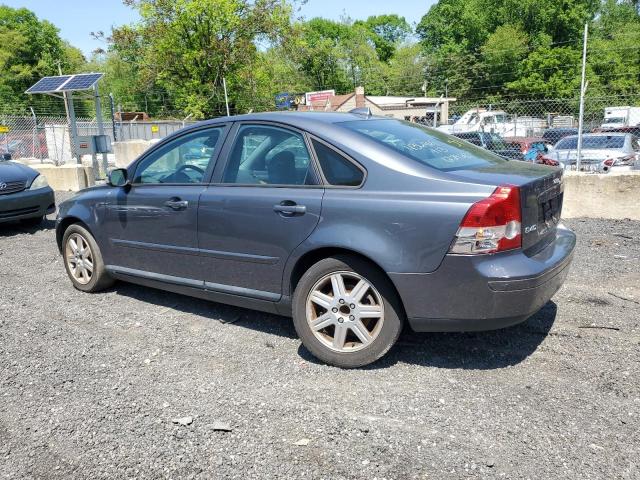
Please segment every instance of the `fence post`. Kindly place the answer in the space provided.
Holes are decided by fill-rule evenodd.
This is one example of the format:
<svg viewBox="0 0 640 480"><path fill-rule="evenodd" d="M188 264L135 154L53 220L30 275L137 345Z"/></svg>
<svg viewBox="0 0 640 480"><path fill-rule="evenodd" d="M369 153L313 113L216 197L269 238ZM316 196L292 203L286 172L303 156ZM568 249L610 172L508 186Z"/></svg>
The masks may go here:
<svg viewBox="0 0 640 480"><path fill-rule="evenodd" d="M114 98L112 93L109 93L110 105L110 109L112 125L112 130L114 142L118 141L117 140L116 130L115 117L115 113Z"/></svg>
<svg viewBox="0 0 640 480"><path fill-rule="evenodd" d="M586 63L587 47L588 27L588 23L585 23L584 31L582 65L581 84L579 114L578 135L576 158L576 171L580 171L582 148L582 141L583 133L582 135L584 116L584 99L586 87L585 83L586 77Z"/></svg>
<svg viewBox="0 0 640 480"><path fill-rule="evenodd" d="M37 129L37 119L33 107L29 107L31 112L33 121L32 142L32 157L36 158L35 151L36 146L35 145L36 141ZM40 152L40 148L38 148L39 153ZM40 158L41 162L42 164L42 158Z"/></svg>

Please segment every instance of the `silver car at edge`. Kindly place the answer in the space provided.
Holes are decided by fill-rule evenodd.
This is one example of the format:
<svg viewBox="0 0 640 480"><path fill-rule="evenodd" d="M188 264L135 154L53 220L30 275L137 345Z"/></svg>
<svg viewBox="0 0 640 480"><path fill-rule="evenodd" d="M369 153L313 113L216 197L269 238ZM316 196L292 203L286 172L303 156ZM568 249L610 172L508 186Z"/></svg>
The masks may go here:
<svg viewBox="0 0 640 480"><path fill-rule="evenodd" d="M637 137L628 133L603 132L597 133L583 134L581 156L581 170L593 171L603 173L640 169L640 143ZM545 154L545 158L555 160L563 169L576 169L578 135L562 138L551 151Z"/></svg>
<svg viewBox="0 0 640 480"><path fill-rule="evenodd" d="M121 280L220 302L293 317L294 326L305 347L323 362L346 368L360 367L379 359L394 345L406 321L414 331L462 331L495 329L522 322L547 303L564 282L575 246L576 236L560 223L563 194L562 169L506 160L448 134L414 124L360 112L347 114L289 112L254 114L205 121L178 131L147 150L127 168L111 171L109 185L87 189L60 205L57 221L57 239L68 275L76 288L93 293Z"/></svg>

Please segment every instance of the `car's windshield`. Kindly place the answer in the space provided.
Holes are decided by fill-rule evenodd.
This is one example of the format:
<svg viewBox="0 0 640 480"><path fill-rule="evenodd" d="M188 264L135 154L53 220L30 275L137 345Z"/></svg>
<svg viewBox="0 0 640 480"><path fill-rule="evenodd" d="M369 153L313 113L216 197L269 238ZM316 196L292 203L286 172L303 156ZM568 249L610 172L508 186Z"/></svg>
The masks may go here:
<svg viewBox="0 0 640 480"><path fill-rule="evenodd" d="M406 156L419 162L442 171L447 171L505 163L506 160L470 144L457 138L432 129L428 129L419 125L398 120L384 120L363 120L343 122L343 126L370 138Z"/></svg>
<svg viewBox="0 0 640 480"><path fill-rule="evenodd" d="M582 144L582 148L587 149L612 149L623 148L624 144L624 136L620 135L616 136L608 136L599 135L595 136L583 136ZM578 136L561 139L556 145L555 149L566 150L577 149Z"/></svg>

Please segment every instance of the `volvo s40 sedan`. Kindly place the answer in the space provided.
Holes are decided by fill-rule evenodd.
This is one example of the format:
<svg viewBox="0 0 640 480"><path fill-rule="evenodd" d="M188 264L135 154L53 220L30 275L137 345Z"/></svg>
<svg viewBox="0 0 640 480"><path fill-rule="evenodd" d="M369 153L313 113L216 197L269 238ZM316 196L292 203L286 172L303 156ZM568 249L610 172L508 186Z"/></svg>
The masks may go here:
<svg viewBox="0 0 640 480"><path fill-rule="evenodd" d="M68 275L76 288L94 293L118 279L215 301L293 317L295 328L306 348L323 361L343 368L367 365L384 355L393 345L406 321L415 331L462 331L495 329L524 321L548 302L565 280L575 244L575 235L559 222L563 195L562 171L548 166L509 161L450 135L414 124L362 113L257 113L202 122L176 132L142 154L128 168L111 171L109 185L88 189L60 205L56 236Z"/></svg>

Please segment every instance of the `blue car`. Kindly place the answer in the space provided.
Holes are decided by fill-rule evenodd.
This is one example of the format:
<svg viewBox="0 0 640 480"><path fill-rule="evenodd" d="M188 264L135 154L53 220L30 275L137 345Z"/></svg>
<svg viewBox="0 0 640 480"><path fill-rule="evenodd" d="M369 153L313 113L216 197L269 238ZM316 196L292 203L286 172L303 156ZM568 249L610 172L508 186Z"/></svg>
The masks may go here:
<svg viewBox="0 0 640 480"><path fill-rule="evenodd" d="M358 111L353 113L279 112L220 118L195 124L171 135L138 157L128 168L111 171L108 185L87 189L60 205L57 221L57 240L69 278L77 289L92 293L108 287L117 279L215 301L292 317L297 332L308 351L324 362L344 368L358 367L376 361L394 345L406 321L414 331L462 331L495 329L522 322L545 305L565 281L575 244L575 235L560 222L563 193L562 171L552 167L508 160L445 133L413 124Z"/></svg>
<svg viewBox="0 0 640 480"><path fill-rule="evenodd" d="M0 223L18 220L27 225L35 226L41 223L45 215L53 213L55 209L55 199L53 190L49 187L45 176L32 168L10 160L10 155L4 153L0 163Z"/></svg>

